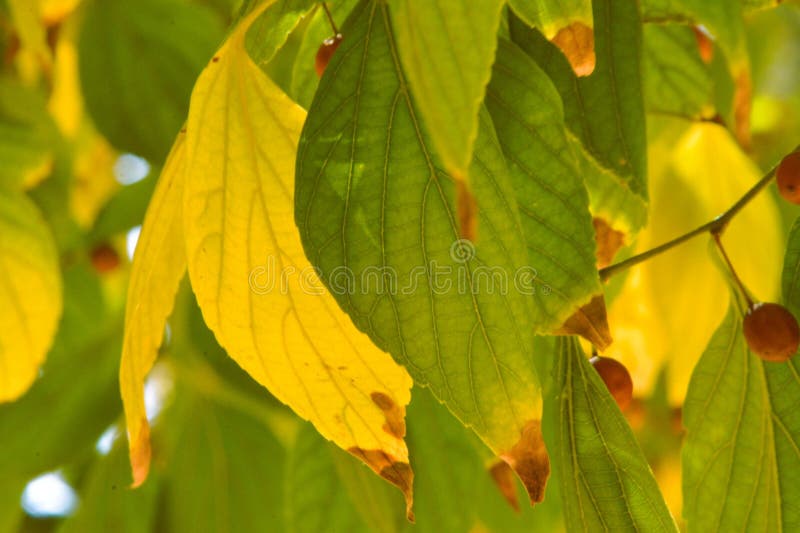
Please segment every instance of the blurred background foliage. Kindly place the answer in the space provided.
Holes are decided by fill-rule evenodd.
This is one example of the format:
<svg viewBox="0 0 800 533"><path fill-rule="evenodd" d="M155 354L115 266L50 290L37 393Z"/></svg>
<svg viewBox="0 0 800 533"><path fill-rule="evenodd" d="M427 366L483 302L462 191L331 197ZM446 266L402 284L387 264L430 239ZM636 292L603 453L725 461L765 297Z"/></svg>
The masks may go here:
<svg viewBox="0 0 800 533"><path fill-rule="evenodd" d="M182 288L158 363L147 383L146 400L154 425L154 472L142 488L132 492L117 380L127 279L140 225L163 160L186 115L192 84L241 8L239 0L0 0L0 191L22 188L38 207L54 237L62 276L64 309L53 346L35 383L21 399L0 405L0 533L20 531L402 531L551 531L563 528L557 482L551 481L545 502L531 509L520 486L494 467L488 451L423 389L414 389L407 419L409 447L416 473L416 527L405 522L401 496L353 458L323 440L228 359L204 325L190 289ZM702 58L694 30L688 25L647 23L644 30L644 81L649 143L650 224L621 255L654 245L719 213L798 142L800 111L800 8L788 4L747 15L746 34L753 84L751 145L744 152L717 122L730 123L733 81L723 53L715 46L712 57ZM636 399L626 413L675 518L680 517L681 403L692 368L727 309L727 285L708 255L706 241L699 240L614 280L608 289L611 326L617 342L610 352L623 360L633 373ZM800 208L778 200L772 187L737 219L725 239L742 276L761 299L776 299L784 238ZM330 30L319 8L298 23L288 24L289 38L274 56L259 56L258 32L251 32L247 45L255 61L294 99L307 108L316 89L313 55ZM557 353L552 339L541 338L538 350L545 373ZM499 491L492 472L516 494L521 510L516 513ZM333 16L341 20L355 1L332 2ZM302 12L306 3L278 2L289 13ZM270 23L281 23L281 13L272 12Z"/></svg>

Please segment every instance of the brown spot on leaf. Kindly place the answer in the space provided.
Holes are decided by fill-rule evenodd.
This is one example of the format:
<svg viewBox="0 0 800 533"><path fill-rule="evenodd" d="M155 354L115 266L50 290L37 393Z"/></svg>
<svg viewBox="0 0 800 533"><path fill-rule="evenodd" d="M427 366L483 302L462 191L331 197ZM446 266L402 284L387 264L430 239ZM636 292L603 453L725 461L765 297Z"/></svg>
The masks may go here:
<svg viewBox="0 0 800 533"><path fill-rule="evenodd" d="M384 431L393 436L399 439L403 439L405 435L406 430L404 418L405 414L404 409L400 408L389 396L381 392L372 392L371 397L372 401L382 410L386 418L386 422L383 427Z"/></svg>
<svg viewBox="0 0 800 533"><path fill-rule="evenodd" d="M220 57L219 56L215 56L212 58L212 62L215 63L217 63L220 59Z"/></svg>
<svg viewBox="0 0 800 533"><path fill-rule="evenodd" d="M590 302L580 308L571 316L565 321L561 328L557 329L553 334L560 335L579 335L589 341L601 351L608 347L612 342L607 319L607 314L603 294L598 294L593 297Z"/></svg>
<svg viewBox="0 0 800 533"><path fill-rule="evenodd" d="M740 69L735 79L735 86L733 110L734 112L734 133L740 145L746 150L750 148L750 121L752 88L749 69L747 67Z"/></svg>
<svg viewBox="0 0 800 533"><path fill-rule="evenodd" d="M624 243L625 238L625 234L613 228L603 218L595 217L593 221L597 246L596 252L597 268L600 269L610 265L615 255Z"/></svg>
<svg viewBox="0 0 800 533"><path fill-rule="evenodd" d="M150 428L145 417L139 422L138 435L135 441L130 442L130 460L132 468L133 480L131 487L134 488L141 486L147 478L149 471L151 459Z"/></svg>
<svg viewBox="0 0 800 533"><path fill-rule="evenodd" d="M537 420L530 420L523 429L519 441L507 452L499 457L512 468L523 483L529 495L531 504L539 503L543 500L546 484L550 474L550 463L541 430L541 422Z"/></svg>
<svg viewBox="0 0 800 533"><path fill-rule="evenodd" d="M478 207L477 202L474 196L463 179L456 179L457 195L457 211L460 237L475 242L477 241L478 217Z"/></svg>
<svg viewBox="0 0 800 533"><path fill-rule="evenodd" d="M588 76L593 72L596 62L596 57L594 47L594 36L592 28L580 22L574 22L568 26L560 29L556 35L551 39L552 43L558 47L564 53L577 76Z"/></svg>
<svg viewBox="0 0 800 533"><path fill-rule="evenodd" d="M398 461L392 456L381 450L366 450L356 447L351 447L347 451L367 464L370 468L382 477L400 489L404 496L406 503L406 514L407 518L410 522L414 522L413 503L413 471L408 463Z"/></svg>
<svg viewBox="0 0 800 533"><path fill-rule="evenodd" d="M696 40L700 57L707 64L711 63L714 52L713 41L708 33L702 29L694 25L693 30Z"/></svg>
<svg viewBox="0 0 800 533"><path fill-rule="evenodd" d="M514 473L509 464L502 460L494 463L489 469L489 473L495 484L504 498L516 512L520 512L520 506L517 495Z"/></svg>

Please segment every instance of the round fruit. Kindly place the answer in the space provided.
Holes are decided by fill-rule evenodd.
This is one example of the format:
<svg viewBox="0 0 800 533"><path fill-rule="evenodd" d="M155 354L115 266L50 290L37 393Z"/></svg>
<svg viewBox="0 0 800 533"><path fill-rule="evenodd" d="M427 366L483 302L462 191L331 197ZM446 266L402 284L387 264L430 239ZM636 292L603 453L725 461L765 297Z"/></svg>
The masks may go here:
<svg viewBox="0 0 800 533"><path fill-rule="evenodd" d="M336 34L336 35L325 40L319 48L315 58L315 67L318 77L322 76L331 58L341 42L343 38L342 34Z"/></svg>
<svg viewBox="0 0 800 533"><path fill-rule="evenodd" d="M120 263L120 257L114 248L107 243L103 243L95 247L90 253L91 262L96 271L102 274L110 272L116 269Z"/></svg>
<svg viewBox="0 0 800 533"><path fill-rule="evenodd" d="M800 204L800 152L793 152L783 158L779 165L776 173L778 189L782 197L788 201L796 204Z"/></svg>
<svg viewBox="0 0 800 533"><path fill-rule="evenodd" d="M594 356L590 361L606 385L609 391L621 409L625 409L631 401L633 393L633 385L631 377L625 366L617 360L611 358Z"/></svg>
<svg viewBox="0 0 800 533"><path fill-rule="evenodd" d="M755 303L748 311L743 322L744 335L748 345L752 351L765 361L778 362L786 361L796 353L800 344L800 328L793 314L784 307L775 303Z"/></svg>

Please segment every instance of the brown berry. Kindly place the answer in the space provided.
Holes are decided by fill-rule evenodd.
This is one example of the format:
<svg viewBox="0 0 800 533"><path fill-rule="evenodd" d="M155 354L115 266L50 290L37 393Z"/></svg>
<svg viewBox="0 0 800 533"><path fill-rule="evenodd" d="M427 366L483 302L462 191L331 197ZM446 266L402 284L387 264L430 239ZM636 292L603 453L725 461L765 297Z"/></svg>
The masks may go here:
<svg viewBox="0 0 800 533"><path fill-rule="evenodd" d="M749 308L743 322L743 330L745 338L750 349L763 360L773 362L784 362L793 356L797 351L800 344L800 328L797 321L791 312L781 305L774 303L756 303Z"/></svg>
<svg viewBox="0 0 800 533"><path fill-rule="evenodd" d="M590 359L590 361L606 385L609 391L621 409L625 409L630 403L633 395L633 385L631 377L625 366L617 360L611 358L595 356Z"/></svg>
<svg viewBox="0 0 800 533"><path fill-rule="evenodd" d="M783 158L776 171L777 185L781 196L788 201L795 204L800 204L800 152L793 152Z"/></svg>
<svg viewBox="0 0 800 533"><path fill-rule="evenodd" d="M315 67L318 77L322 76L331 58L341 42L343 38L342 34L336 34L336 35L325 40L318 49L315 59Z"/></svg>
<svg viewBox="0 0 800 533"><path fill-rule="evenodd" d="M103 274L114 271L120 265L120 258L118 253L112 246L107 243L103 243L91 250L90 255L91 263L97 272Z"/></svg>

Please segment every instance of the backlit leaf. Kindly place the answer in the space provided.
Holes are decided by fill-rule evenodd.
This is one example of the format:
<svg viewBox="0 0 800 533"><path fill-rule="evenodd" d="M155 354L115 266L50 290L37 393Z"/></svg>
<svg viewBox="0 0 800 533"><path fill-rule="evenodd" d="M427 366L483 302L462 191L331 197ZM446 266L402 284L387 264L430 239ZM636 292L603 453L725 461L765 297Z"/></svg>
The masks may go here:
<svg viewBox="0 0 800 533"><path fill-rule="evenodd" d="M411 378L389 356L374 347L367 336L359 332L318 281L305 256L293 219L294 159L305 112L276 87L250 58L245 49L245 34L256 12L239 25L202 73L193 92L187 129L187 180L183 207L190 278L205 320L222 347L260 383L303 418L312 421L321 434L364 461L405 493L410 514L412 474L403 437L405 406L410 400Z"/></svg>
<svg viewBox="0 0 800 533"><path fill-rule="evenodd" d="M472 427L497 455L504 455L526 483L534 500L540 500L549 469L540 433L540 390L532 360L531 340L534 327L531 290L541 290L533 270L529 267L511 181L487 111L482 111L470 176L472 192L480 203L478 242L460 240L456 201L461 183L446 171L423 127L399 64L387 6L382 2L364 1L354 11L342 30L346 36L324 75L305 124L298 154L296 219L306 251L339 302L358 326L409 370L416 382L427 386L465 424Z"/></svg>
<svg viewBox="0 0 800 533"><path fill-rule="evenodd" d="M557 362L554 375L553 422L558 426L554 454L554 465L558 472L567 531L678 531L667 508L651 470L630 428L605 384L589 362L575 337L559 340Z"/></svg>
<svg viewBox="0 0 800 533"><path fill-rule="evenodd" d="M595 34L596 67L591 75L580 78L576 77L565 58L538 32L527 27L522 21L512 16L510 26L512 39L536 61L551 78L562 97L566 122L570 130L581 142L589 154L599 163L618 177L620 181L612 186L613 180L600 177L586 182L592 204L604 205L607 197L627 197L632 193L647 202L647 169L644 103L641 84L641 23L637 3L633 1L598 0L593 3L593 11ZM627 218L638 223L643 217L631 211ZM627 232L636 232L640 227L621 228ZM621 191L613 190L621 187L629 189Z"/></svg>
<svg viewBox="0 0 800 533"><path fill-rule="evenodd" d="M541 284L538 291L534 292L536 329L540 332L549 332L561 326L577 310L602 291L595 266L594 235L587 193L565 129L560 97L545 73L513 43L501 39L492 78L487 90L486 104L494 123L498 137L509 164L509 172L518 203L530 263L536 270L536 278Z"/></svg>
<svg viewBox="0 0 800 533"><path fill-rule="evenodd" d="M420 126L428 132L446 170L457 179L467 179L478 129L478 113L491 73L503 0L389 0L389 12L396 41L391 46L393 55L398 56L419 109Z"/></svg>
<svg viewBox="0 0 800 533"><path fill-rule="evenodd" d="M0 325L0 366L3 370L0 374L0 403L14 400L23 394L33 383L52 343L62 311L62 286L56 249L52 234L33 202L25 194L0 189Z"/></svg>
<svg viewBox="0 0 800 533"><path fill-rule="evenodd" d="M182 212L181 208L185 177L186 159L185 134L180 134L165 164L146 214L134 257L129 285L120 376L120 387L125 409L134 485L139 485L146 479L150 462L149 427L144 404L144 380L155 362L163 337L167 319L172 311L179 284L186 270L186 258L183 240Z"/></svg>

